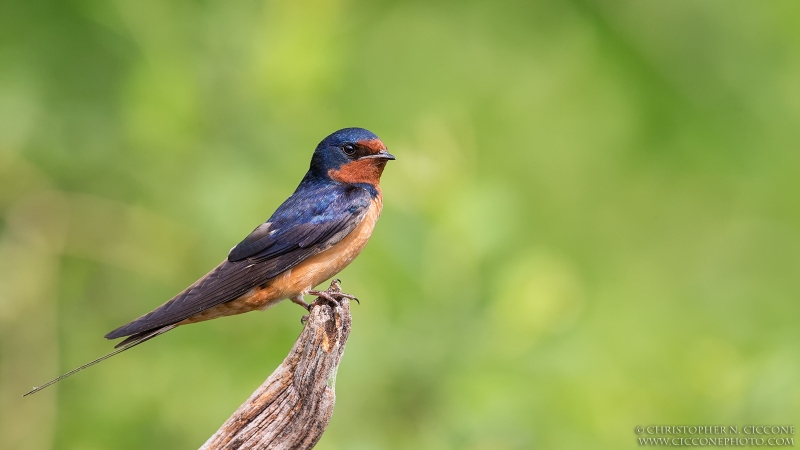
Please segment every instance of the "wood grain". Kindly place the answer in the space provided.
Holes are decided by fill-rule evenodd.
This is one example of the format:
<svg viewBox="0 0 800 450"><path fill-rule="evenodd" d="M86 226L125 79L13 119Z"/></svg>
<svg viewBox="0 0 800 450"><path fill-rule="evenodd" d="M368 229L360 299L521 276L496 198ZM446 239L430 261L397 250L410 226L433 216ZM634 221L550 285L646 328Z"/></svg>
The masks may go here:
<svg viewBox="0 0 800 450"><path fill-rule="evenodd" d="M351 318L348 300L343 298L338 304L319 300L314 303L304 329L285 360L251 396L221 427L201 448L201 450L266 449L310 449L319 441L330 420L335 405L335 383L337 371L351 327ZM335 295L341 291L335 281L327 292Z"/></svg>

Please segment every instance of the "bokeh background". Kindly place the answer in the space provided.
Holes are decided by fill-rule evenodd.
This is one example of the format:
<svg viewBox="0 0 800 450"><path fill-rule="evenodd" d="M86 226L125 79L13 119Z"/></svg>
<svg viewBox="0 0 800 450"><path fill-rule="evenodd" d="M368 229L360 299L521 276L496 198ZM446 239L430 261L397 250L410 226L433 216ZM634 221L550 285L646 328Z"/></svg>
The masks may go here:
<svg viewBox="0 0 800 450"><path fill-rule="evenodd" d="M157 306L210 269L295 189L319 140L338 128L361 125L379 134L398 158L384 173L385 209L372 240L360 258L341 274L345 289L363 299L354 309L354 328L338 377L336 411L319 449L636 449L635 425L800 425L800 4L795 1L568 1L516 2L149 0L5 0L0 5L0 449L188 449L198 447L283 359L300 331L301 309L292 304L179 329L23 400L22 392L110 350L102 334Z"/></svg>

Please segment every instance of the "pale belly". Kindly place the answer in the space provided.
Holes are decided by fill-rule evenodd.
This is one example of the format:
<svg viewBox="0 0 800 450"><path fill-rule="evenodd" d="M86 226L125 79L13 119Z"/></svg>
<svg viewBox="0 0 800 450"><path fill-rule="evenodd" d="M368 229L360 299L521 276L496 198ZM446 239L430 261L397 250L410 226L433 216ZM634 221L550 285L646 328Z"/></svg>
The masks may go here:
<svg viewBox="0 0 800 450"><path fill-rule="evenodd" d="M213 307L179 323L181 325L203 321L219 317L238 314L255 310L264 310L285 299L305 294L316 286L340 272L356 258L367 244L381 212L382 206L380 198L373 200L373 204L363 221L341 241L330 248L305 260L293 268L282 273L271 280L262 288L255 288L238 299Z"/></svg>

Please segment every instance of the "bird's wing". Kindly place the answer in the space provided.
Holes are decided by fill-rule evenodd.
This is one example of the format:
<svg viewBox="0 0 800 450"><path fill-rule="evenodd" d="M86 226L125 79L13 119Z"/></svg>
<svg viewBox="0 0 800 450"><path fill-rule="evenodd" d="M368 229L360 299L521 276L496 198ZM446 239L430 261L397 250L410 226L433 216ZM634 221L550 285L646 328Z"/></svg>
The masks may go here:
<svg viewBox="0 0 800 450"><path fill-rule="evenodd" d="M363 220L371 204L371 195L363 188L340 185L331 185L311 191L297 192L276 211L268 222L258 227L229 253L229 257L214 269L172 299L153 311L109 333L105 337L110 339L142 333L161 327L177 323L212 307L235 299L306 259L327 249L340 241Z"/></svg>
<svg viewBox="0 0 800 450"><path fill-rule="evenodd" d="M371 202L371 196L368 191L360 187L332 184L318 189L298 191L279 207L266 223L260 225L229 252L228 261L235 262L247 259L259 261L265 261L299 248L308 248L323 243L346 228L348 233L364 218ZM342 238L344 234L337 240L329 244L332 245Z"/></svg>

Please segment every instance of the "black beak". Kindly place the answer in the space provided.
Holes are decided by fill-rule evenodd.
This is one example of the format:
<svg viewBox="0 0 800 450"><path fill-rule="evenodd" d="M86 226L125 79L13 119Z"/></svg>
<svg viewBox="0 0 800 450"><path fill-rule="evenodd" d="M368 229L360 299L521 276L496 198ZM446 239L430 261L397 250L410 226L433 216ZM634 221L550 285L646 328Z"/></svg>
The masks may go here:
<svg viewBox="0 0 800 450"><path fill-rule="evenodd" d="M396 160L396 157L393 155L382 149L379 153L365 156L364 156L359 159L379 159L392 160Z"/></svg>

